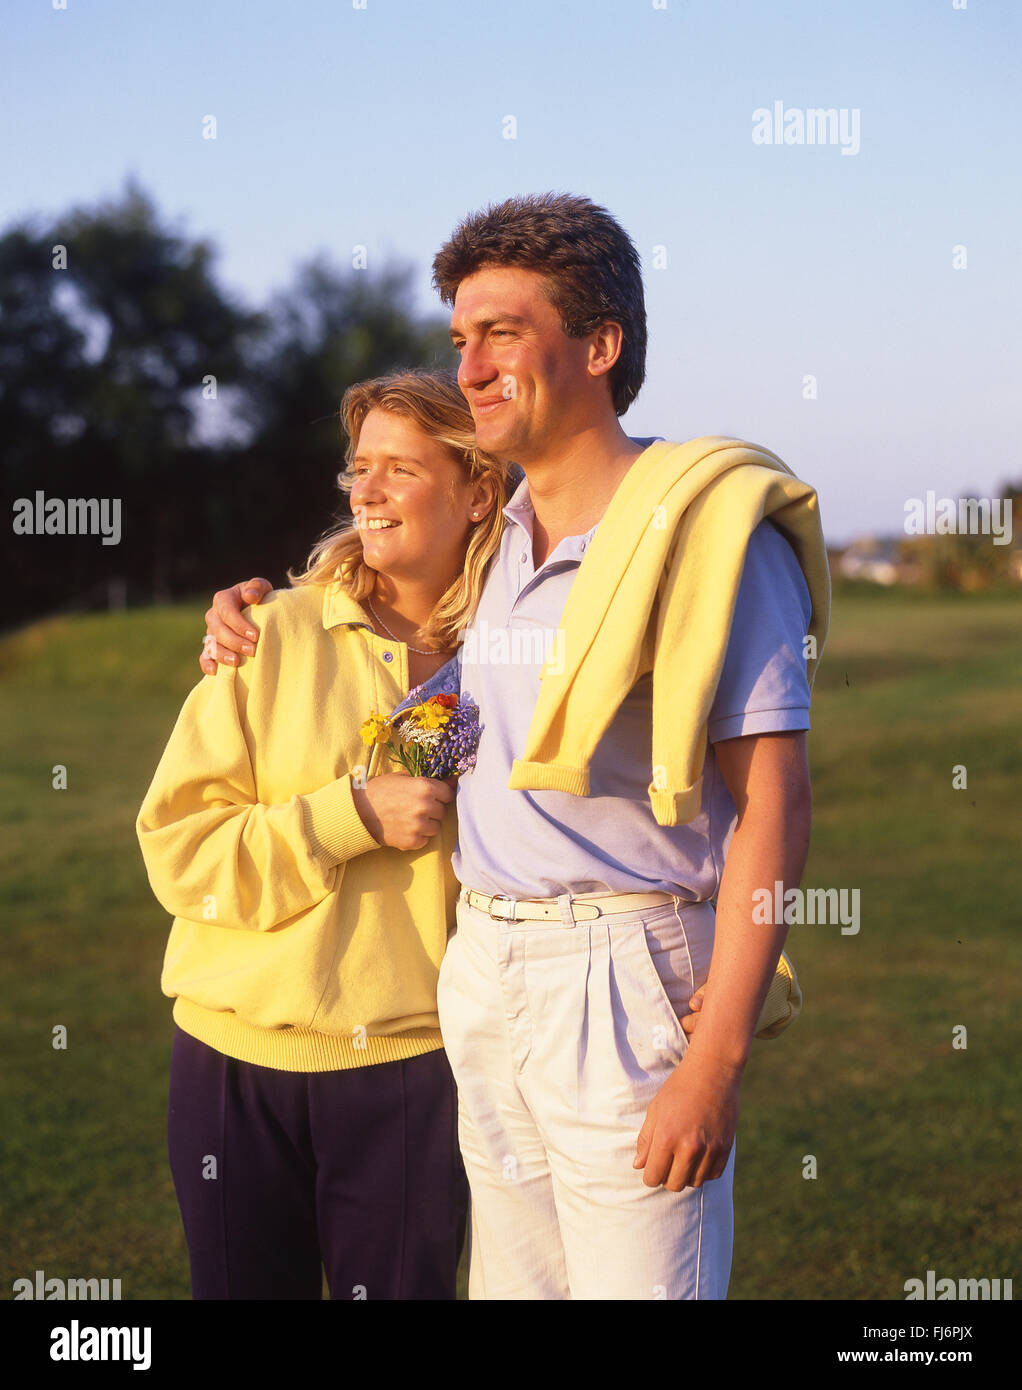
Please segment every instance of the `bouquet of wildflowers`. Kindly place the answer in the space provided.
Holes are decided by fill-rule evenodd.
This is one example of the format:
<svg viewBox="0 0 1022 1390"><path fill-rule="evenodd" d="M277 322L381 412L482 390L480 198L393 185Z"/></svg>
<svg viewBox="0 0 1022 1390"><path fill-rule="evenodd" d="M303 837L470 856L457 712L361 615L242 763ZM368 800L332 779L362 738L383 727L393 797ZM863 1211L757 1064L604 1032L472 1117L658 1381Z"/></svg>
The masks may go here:
<svg viewBox="0 0 1022 1390"><path fill-rule="evenodd" d="M361 730L362 742L368 746L379 744L413 776L441 779L466 773L474 767L481 729L478 706L468 698L450 694L438 694L423 702L405 708L394 715L387 717L374 713L363 724Z"/></svg>

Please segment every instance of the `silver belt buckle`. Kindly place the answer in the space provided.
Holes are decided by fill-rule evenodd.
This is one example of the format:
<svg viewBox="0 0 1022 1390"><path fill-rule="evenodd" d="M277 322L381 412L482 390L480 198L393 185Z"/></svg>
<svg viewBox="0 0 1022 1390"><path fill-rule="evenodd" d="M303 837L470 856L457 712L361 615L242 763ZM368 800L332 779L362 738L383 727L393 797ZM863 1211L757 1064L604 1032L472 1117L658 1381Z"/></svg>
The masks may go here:
<svg viewBox="0 0 1022 1390"><path fill-rule="evenodd" d="M509 895L499 894L491 895L490 905L488 911L488 915L491 920L516 921L515 906L517 900ZM493 907L498 899L509 902L512 906L510 916L494 916Z"/></svg>

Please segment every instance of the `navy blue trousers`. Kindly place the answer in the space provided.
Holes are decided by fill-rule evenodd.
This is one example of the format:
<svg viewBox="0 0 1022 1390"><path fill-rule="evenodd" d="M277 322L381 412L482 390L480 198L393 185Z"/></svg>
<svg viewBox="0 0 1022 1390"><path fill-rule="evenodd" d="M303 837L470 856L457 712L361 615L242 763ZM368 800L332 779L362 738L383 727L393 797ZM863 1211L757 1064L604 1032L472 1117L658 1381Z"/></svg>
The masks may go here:
<svg viewBox="0 0 1022 1390"><path fill-rule="evenodd" d="M457 1096L446 1054L440 1049L406 1060L322 1073L293 1073L258 1066L227 1057L176 1028L172 1055L168 1124L170 1163L188 1243L194 1299L321 1299L324 1269L332 1299L455 1299L456 1272L466 1225L467 1186L457 1142Z"/></svg>

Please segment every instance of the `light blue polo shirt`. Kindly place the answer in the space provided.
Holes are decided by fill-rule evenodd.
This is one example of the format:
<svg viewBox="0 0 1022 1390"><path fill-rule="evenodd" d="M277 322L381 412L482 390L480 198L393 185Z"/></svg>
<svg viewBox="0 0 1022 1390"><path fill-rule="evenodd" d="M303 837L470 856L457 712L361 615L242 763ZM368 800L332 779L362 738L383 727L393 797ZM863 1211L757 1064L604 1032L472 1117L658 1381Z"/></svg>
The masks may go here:
<svg viewBox="0 0 1022 1390"><path fill-rule="evenodd" d="M563 539L537 571L532 562L533 510L525 480L504 509L507 526L461 650L461 690L478 702L483 728L475 771L458 781L459 843L452 863L458 879L470 889L521 898L552 897L565 893L664 891L691 901L715 897L736 817L735 806L718 769L712 743L741 735L809 728L810 697L802 648L812 610L802 571L786 538L767 520L750 537L725 662L709 721L700 813L689 823L673 827L658 826L648 800L652 758L652 674L642 677L625 700L596 749L590 767L590 796L507 789L513 760L522 755L540 684L539 671L548 653L556 656L556 633L571 584L595 531Z"/></svg>

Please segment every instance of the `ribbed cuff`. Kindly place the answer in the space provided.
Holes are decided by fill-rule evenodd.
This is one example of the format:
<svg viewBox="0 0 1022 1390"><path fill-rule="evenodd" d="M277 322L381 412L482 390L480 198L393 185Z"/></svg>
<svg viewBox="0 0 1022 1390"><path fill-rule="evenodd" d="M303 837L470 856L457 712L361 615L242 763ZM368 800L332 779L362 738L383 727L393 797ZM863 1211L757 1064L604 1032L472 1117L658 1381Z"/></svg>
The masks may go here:
<svg viewBox="0 0 1022 1390"><path fill-rule="evenodd" d="M298 798L302 805L304 827L313 853L325 864L332 866L379 847L359 816L354 800L350 775L346 775L336 781Z"/></svg>
<svg viewBox="0 0 1022 1390"><path fill-rule="evenodd" d="M589 796L589 768L566 765L559 765L516 759L513 764L508 785L509 789L538 790L555 790L578 796Z"/></svg>
<svg viewBox="0 0 1022 1390"><path fill-rule="evenodd" d="M662 826L674 826L690 822L700 812L702 796L702 777L700 776L692 787L679 792L660 789L651 784L648 788L651 806L656 822Z"/></svg>
<svg viewBox="0 0 1022 1390"><path fill-rule="evenodd" d="M352 1037L324 1034L308 1028L293 1027L269 1029L253 1027L233 1013L208 1010L179 995L173 1010L174 1020L182 1030L214 1050L244 1062L277 1070L307 1073L350 1069L411 1058L440 1049L443 1045L439 1029L419 1026L395 1034Z"/></svg>
<svg viewBox="0 0 1022 1390"><path fill-rule="evenodd" d="M754 1037L761 1039L772 1039L785 1030L801 1011L803 999L794 968L788 957L782 952L757 1022Z"/></svg>

